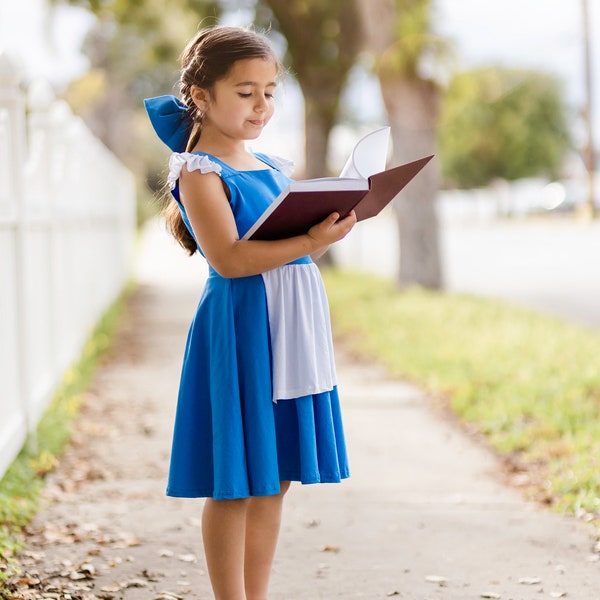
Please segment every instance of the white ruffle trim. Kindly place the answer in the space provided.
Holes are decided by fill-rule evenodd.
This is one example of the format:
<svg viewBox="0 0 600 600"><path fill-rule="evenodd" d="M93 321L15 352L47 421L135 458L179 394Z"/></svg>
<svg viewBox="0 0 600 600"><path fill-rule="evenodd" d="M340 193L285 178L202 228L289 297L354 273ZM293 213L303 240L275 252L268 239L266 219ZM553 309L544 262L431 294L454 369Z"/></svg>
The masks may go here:
<svg viewBox="0 0 600 600"><path fill-rule="evenodd" d="M169 172L167 178L167 183L170 190L174 189L179 178L184 164L187 166L188 171L198 170L203 174L213 172L220 174L223 167L211 160L207 156L186 152L181 153L174 153L170 156L169 163Z"/></svg>
<svg viewBox="0 0 600 600"><path fill-rule="evenodd" d="M336 384L336 374L328 302L318 267L314 263L285 265L262 274L266 292L273 365L272 371L273 387L273 401L295 398L331 391Z"/></svg>
<svg viewBox="0 0 600 600"><path fill-rule="evenodd" d="M295 163L293 161L277 156L272 155L268 155L276 167L285 175L289 177L293 172L295 167Z"/></svg>

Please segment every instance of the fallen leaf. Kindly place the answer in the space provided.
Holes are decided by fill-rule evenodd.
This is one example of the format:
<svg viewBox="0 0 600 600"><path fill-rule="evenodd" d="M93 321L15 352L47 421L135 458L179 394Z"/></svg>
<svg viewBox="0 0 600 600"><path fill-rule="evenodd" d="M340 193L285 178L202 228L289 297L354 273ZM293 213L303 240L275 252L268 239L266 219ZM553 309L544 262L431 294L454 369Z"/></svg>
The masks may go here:
<svg viewBox="0 0 600 600"><path fill-rule="evenodd" d="M151 582L157 582L159 581L161 577L165 577L163 573L157 573L144 569L142 572L142 576Z"/></svg>
<svg viewBox="0 0 600 600"><path fill-rule="evenodd" d="M202 522L200 518L198 517L189 517L186 521L187 524L193 527L201 527Z"/></svg>
<svg viewBox="0 0 600 600"><path fill-rule="evenodd" d="M525 585L536 585L541 583L542 582L541 578L537 577L523 577L518 579L518 583Z"/></svg>
<svg viewBox="0 0 600 600"><path fill-rule="evenodd" d="M183 562L187 562L192 563L197 561L197 559L196 555L192 554L181 554L183 555L178 555L178 560L179 560Z"/></svg>
<svg viewBox="0 0 600 600"><path fill-rule="evenodd" d="M400 595L400 592L396 590L389 592L386 595L387 597L398 596Z"/></svg>
<svg viewBox="0 0 600 600"><path fill-rule="evenodd" d="M133 579L126 582L121 583L122 588L140 588L147 587L147 582L140 579Z"/></svg>
<svg viewBox="0 0 600 600"><path fill-rule="evenodd" d="M320 521L316 519L312 519L305 522L304 525L307 528L314 528L319 526L320 525Z"/></svg>
<svg viewBox="0 0 600 600"><path fill-rule="evenodd" d="M93 564L89 563L82 563L80 567L79 566L79 571L91 577L92 577L96 574L96 570Z"/></svg>
<svg viewBox="0 0 600 600"><path fill-rule="evenodd" d="M489 599L493 599L497 600L501 598L501 595L497 593L493 592L485 592L481 594L480 595L481 598Z"/></svg>
<svg viewBox="0 0 600 600"><path fill-rule="evenodd" d="M429 582L430 583L436 583L441 586L445 586L447 583L448 579L445 577L437 575L429 575L425 577L425 581Z"/></svg>
<svg viewBox="0 0 600 600"><path fill-rule="evenodd" d="M322 552L330 552L337 553L341 550L339 546L331 545L325 545L320 548L321 553Z"/></svg>
<svg viewBox="0 0 600 600"><path fill-rule="evenodd" d="M133 534L125 532L122 532L118 537L116 541L113 543L112 547L118 549L137 546L141 545L141 541L138 537Z"/></svg>
<svg viewBox="0 0 600 600"><path fill-rule="evenodd" d="M154 600L183 600L183 597L173 592L164 591L160 591L159 596Z"/></svg>

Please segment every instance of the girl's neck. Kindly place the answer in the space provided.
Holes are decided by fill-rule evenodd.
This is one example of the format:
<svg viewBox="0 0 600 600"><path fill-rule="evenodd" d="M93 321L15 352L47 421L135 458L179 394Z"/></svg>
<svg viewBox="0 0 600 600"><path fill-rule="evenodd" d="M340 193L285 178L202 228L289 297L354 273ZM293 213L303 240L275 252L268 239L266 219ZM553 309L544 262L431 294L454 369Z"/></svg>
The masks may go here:
<svg viewBox="0 0 600 600"><path fill-rule="evenodd" d="M223 160L232 158L241 157L248 155L244 140L228 138L221 135L213 135L209 127L201 132L199 140L193 150L207 153Z"/></svg>
<svg viewBox="0 0 600 600"><path fill-rule="evenodd" d="M207 131L202 131L200 138L192 151L197 151L212 155L234 168L240 170L251 170L264 168L264 163L258 159L250 152L246 148L244 140L238 140L224 137L224 136L212 136L209 128Z"/></svg>

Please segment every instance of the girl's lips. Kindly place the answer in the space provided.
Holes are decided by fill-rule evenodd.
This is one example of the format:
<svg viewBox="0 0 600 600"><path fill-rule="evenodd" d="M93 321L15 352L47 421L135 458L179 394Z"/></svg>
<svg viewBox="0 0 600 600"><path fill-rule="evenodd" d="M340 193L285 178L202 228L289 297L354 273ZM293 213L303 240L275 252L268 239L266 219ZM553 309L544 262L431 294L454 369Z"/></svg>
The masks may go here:
<svg viewBox="0 0 600 600"><path fill-rule="evenodd" d="M264 124L264 120L249 120L250 123L256 126L263 126Z"/></svg>

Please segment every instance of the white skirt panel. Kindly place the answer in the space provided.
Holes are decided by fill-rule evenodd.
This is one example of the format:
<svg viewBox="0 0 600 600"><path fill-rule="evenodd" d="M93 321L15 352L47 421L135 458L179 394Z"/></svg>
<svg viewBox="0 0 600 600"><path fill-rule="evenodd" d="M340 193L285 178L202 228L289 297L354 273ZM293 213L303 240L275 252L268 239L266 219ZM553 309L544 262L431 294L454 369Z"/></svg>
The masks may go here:
<svg viewBox="0 0 600 600"><path fill-rule="evenodd" d="M314 263L285 265L262 274L266 291L273 361L273 401L300 397L330 391L337 383L328 303L320 272Z"/></svg>

